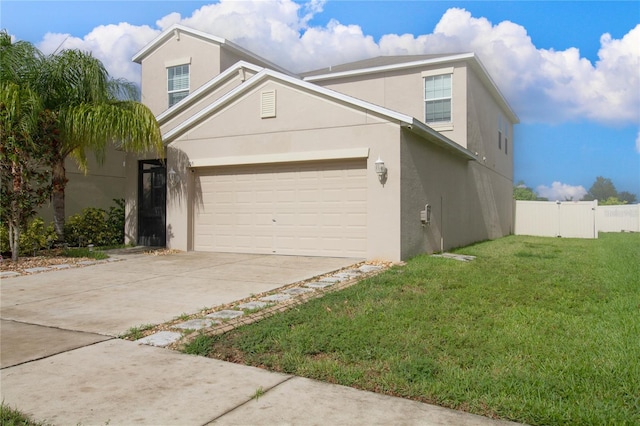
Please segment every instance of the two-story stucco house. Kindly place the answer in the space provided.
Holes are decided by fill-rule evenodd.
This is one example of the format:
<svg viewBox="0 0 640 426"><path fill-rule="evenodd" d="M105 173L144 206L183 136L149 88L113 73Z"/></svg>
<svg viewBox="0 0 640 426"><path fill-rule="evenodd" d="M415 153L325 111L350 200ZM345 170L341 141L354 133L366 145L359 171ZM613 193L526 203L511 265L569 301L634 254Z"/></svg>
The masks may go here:
<svg viewBox="0 0 640 426"><path fill-rule="evenodd" d="M507 235L513 231L513 125L519 121L476 55L470 54L381 57L296 75L217 36L176 25L156 38L132 59L142 65L142 101L157 114L166 146L166 159L140 156L127 158L127 233L129 240L142 244L164 245L181 250L286 254L396 260Z"/></svg>

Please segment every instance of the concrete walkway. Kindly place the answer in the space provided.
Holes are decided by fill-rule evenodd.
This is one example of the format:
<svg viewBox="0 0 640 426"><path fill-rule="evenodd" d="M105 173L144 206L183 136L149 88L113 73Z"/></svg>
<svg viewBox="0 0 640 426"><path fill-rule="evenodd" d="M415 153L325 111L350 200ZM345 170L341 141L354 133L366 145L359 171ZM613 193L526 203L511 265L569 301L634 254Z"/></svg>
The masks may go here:
<svg viewBox="0 0 640 426"><path fill-rule="evenodd" d="M175 425L235 424L382 424L482 425L505 424L482 417L398 398L390 397L207 358L194 356L115 338L133 326L168 321L183 313L194 313L205 307L222 305L353 265L358 259L346 259L226 254L222 253L181 253L168 256L124 256L122 261L5 279L0 284L1 305L0 398L7 404L50 424L113 425L128 424Z"/></svg>

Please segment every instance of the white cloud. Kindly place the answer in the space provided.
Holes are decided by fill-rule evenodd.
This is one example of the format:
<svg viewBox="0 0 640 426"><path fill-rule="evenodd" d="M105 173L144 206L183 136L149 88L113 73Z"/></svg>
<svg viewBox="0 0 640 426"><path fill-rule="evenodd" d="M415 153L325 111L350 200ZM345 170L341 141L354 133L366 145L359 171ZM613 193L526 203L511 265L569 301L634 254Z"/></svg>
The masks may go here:
<svg viewBox="0 0 640 426"><path fill-rule="evenodd" d="M574 186L556 181L552 183L551 187L540 185L536 187L536 191L539 196L549 199L551 201L559 200L560 201L570 200L579 201L587 194L587 190L582 185Z"/></svg>
<svg viewBox="0 0 640 426"><path fill-rule="evenodd" d="M289 0L266 1L256 0L239 1L224 0L199 8L187 17L172 13L158 20L154 28L123 23L98 27L81 39L58 34L47 34L39 47L51 52L66 38L63 47L76 47L91 51L103 61L112 75L140 82L140 68L130 61L131 56L166 28L177 22L230 40L290 70L299 72L380 55L438 53L476 52L523 122L541 122L556 123L568 120L589 120L612 125L637 123L640 116L640 49L640 23L619 40L605 34L600 37L599 60L594 64L580 56L579 50L572 48L561 51L538 49L532 42L525 28L513 22L505 21L495 24L482 17L474 17L465 9L451 8L443 15L431 34L390 34L382 36L377 42L356 24L344 24L332 19L324 26L308 26L313 17L322 11L325 0L312 0L302 5Z"/></svg>
<svg viewBox="0 0 640 426"><path fill-rule="evenodd" d="M49 54L61 49L78 49L91 52L93 56L101 60L112 77L123 78L138 84L141 78L139 65L131 61L131 57L161 32L148 26L136 26L125 23L115 25L106 25L96 27L88 34L82 38L74 37L67 34L59 34L47 33L37 47L44 53Z"/></svg>

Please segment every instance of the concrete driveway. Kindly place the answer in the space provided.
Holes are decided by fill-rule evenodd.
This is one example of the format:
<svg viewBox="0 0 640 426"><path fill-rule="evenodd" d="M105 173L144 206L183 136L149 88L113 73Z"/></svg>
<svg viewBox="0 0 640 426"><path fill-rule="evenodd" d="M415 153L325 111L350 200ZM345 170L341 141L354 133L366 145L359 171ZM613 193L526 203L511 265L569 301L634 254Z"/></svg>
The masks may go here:
<svg viewBox="0 0 640 426"><path fill-rule="evenodd" d="M139 254L115 256L113 262L4 279L0 284L1 342L0 366L4 367L72 349L120 335L136 325L164 323L184 313L192 314L202 309L222 305L343 268L358 262L359 259L244 254L188 252L161 256Z"/></svg>

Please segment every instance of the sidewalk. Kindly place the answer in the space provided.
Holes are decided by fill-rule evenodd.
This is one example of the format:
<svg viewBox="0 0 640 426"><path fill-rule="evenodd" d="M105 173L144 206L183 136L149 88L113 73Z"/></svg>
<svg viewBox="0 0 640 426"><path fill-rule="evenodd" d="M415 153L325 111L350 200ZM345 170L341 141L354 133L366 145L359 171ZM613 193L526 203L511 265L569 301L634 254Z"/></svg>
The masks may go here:
<svg viewBox="0 0 640 426"><path fill-rule="evenodd" d="M7 404L14 405L38 419L58 425L201 425L212 424L247 425L318 425L322 424L351 425L490 425L509 424L466 413L412 401L267 371L208 358L187 355L169 350L117 339L112 339L18 366L2 370L2 396Z"/></svg>

